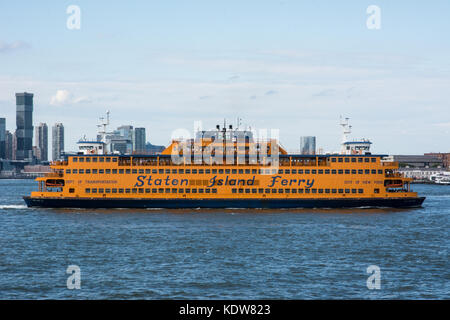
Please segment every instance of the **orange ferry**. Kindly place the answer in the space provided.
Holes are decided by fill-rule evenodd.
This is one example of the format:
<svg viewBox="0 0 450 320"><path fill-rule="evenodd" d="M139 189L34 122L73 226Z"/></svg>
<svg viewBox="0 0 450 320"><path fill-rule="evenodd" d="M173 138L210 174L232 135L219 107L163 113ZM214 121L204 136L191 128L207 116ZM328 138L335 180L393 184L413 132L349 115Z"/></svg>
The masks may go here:
<svg viewBox="0 0 450 320"><path fill-rule="evenodd" d="M103 154L93 147L89 148L83 153L65 156L65 160L53 162L51 166L52 172L37 179L38 190L23 198L29 207L126 208L335 208L358 207L416 207L421 205L425 198L410 190L411 179L397 173L398 163L390 161L385 156L353 151L349 154L310 155L289 154L273 139L255 142L250 132L235 130L230 126L229 130L202 131L198 138L184 141L175 140L159 155L129 155Z"/></svg>

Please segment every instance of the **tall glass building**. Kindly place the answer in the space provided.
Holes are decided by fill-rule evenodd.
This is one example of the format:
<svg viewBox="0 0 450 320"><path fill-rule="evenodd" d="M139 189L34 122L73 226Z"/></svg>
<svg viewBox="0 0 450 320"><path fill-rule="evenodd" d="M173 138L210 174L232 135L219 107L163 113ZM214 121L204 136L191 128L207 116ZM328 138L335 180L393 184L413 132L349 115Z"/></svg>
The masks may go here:
<svg viewBox="0 0 450 320"><path fill-rule="evenodd" d="M52 131L52 158L54 161L60 159L64 150L64 127L62 123L57 123L53 126Z"/></svg>
<svg viewBox="0 0 450 320"><path fill-rule="evenodd" d="M0 159L6 159L6 119L4 118L0 118Z"/></svg>
<svg viewBox="0 0 450 320"><path fill-rule="evenodd" d="M32 116L33 112L33 94L25 92L23 93L16 93L16 136L17 140L16 159L18 160L31 159L32 157L33 124Z"/></svg>
<svg viewBox="0 0 450 320"><path fill-rule="evenodd" d="M39 159L41 161L47 161L48 159L48 128L46 123L41 123L36 127L35 132L35 144L39 151L40 156Z"/></svg>
<svg viewBox="0 0 450 320"><path fill-rule="evenodd" d="M145 128L135 128L134 137L134 141L133 145L134 149L133 151L135 151L138 153L140 153L145 152L146 136Z"/></svg>

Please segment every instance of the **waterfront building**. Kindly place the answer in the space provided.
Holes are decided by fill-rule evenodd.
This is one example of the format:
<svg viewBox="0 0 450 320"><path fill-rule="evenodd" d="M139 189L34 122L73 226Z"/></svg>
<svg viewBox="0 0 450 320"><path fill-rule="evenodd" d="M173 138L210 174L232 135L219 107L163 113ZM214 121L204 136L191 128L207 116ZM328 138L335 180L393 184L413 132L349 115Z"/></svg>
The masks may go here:
<svg viewBox="0 0 450 320"><path fill-rule="evenodd" d="M145 128L136 128L135 127L134 132L133 151L136 153L142 153L145 151L146 137L146 133Z"/></svg>
<svg viewBox="0 0 450 320"><path fill-rule="evenodd" d="M17 145L16 152L16 159L19 160L32 159L32 150L33 128L33 122L32 118L33 110L33 94L25 92L23 93L16 93L16 141Z"/></svg>
<svg viewBox="0 0 450 320"><path fill-rule="evenodd" d="M443 167L447 168L445 169L450 169L450 153L425 153L424 156L433 156L438 158L442 160Z"/></svg>
<svg viewBox="0 0 450 320"><path fill-rule="evenodd" d="M13 134L9 131L7 130L5 134L5 159L12 160L13 158Z"/></svg>
<svg viewBox="0 0 450 320"><path fill-rule="evenodd" d="M314 136L302 136L304 137L300 137L300 154L305 155L312 155L316 154L316 137Z"/></svg>
<svg viewBox="0 0 450 320"><path fill-rule="evenodd" d="M53 126L52 131L52 158L54 161L60 159L61 159L63 151L64 151L64 127L62 123L57 123Z"/></svg>
<svg viewBox="0 0 450 320"><path fill-rule="evenodd" d="M6 119L4 118L0 118L0 159L6 159Z"/></svg>
<svg viewBox="0 0 450 320"><path fill-rule="evenodd" d="M35 129L35 144L38 150L37 153L40 156L36 158L41 161L48 161L48 128L46 123L40 123Z"/></svg>

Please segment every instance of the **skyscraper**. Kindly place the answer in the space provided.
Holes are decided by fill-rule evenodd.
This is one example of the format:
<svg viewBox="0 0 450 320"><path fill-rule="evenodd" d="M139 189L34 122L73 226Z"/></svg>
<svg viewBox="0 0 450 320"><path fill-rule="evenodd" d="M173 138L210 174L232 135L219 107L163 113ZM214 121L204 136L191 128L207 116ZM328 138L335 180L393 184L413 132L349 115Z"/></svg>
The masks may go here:
<svg viewBox="0 0 450 320"><path fill-rule="evenodd" d="M6 159L6 119L4 118L0 118L0 159Z"/></svg>
<svg viewBox="0 0 450 320"><path fill-rule="evenodd" d="M135 151L139 153L145 152L146 134L145 128L135 128L134 137L133 148L135 149L132 151Z"/></svg>
<svg viewBox="0 0 450 320"><path fill-rule="evenodd" d="M304 137L300 137L300 154L307 155L312 155L316 153L316 137L314 136L302 136Z"/></svg>
<svg viewBox="0 0 450 320"><path fill-rule="evenodd" d="M46 123L40 123L35 129L35 144L39 151L38 153L41 157L37 160L43 161L47 161L48 159L48 128Z"/></svg>
<svg viewBox="0 0 450 320"><path fill-rule="evenodd" d="M13 158L13 135L10 131L6 131L5 138L5 159L12 160Z"/></svg>
<svg viewBox="0 0 450 320"><path fill-rule="evenodd" d="M60 159L63 151L64 151L64 127L62 123L57 123L53 126L52 131L52 158L54 161Z"/></svg>
<svg viewBox="0 0 450 320"><path fill-rule="evenodd" d="M17 160L30 159L32 158L32 150L33 128L32 114L33 112L33 94L24 92L25 93L16 93L16 137L17 141L16 158Z"/></svg>

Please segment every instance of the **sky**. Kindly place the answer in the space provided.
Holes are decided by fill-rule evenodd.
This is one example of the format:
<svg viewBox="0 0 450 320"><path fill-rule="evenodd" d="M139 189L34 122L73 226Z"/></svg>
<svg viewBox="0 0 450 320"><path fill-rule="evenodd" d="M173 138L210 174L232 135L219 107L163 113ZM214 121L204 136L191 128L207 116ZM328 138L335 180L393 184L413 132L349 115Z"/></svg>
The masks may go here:
<svg viewBox="0 0 450 320"><path fill-rule="evenodd" d="M299 136L317 136L317 146L326 151L338 151L341 140L340 116L349 117L353 128L352 138L369 138L373 143L372 152L384 154L421 154L425 152L450 152L450 1L350 1L251 0L203 1L27 1L17 0L0 2L0 117L7 118L7 130L15 130L15 92L34 92L34 125L45 121L50 127L56 122L64 123L66 151L76 151L76 142L82 137L95 138L98 119L110 110L111 128L127 124L146 128L148 142L167 146L174 131L181 128L194 131L194 121L201 121L204 129L211 129L225 120L235 126L238 116L244 125L256 129L279 129L280 143L290 151L299 150ZM380 10L380 29L369 29L366 22L373 14L366 9L375 4ZM80 8L80 29L68 29L67 22L73 14L67 10L73 4Z"/></svg>

